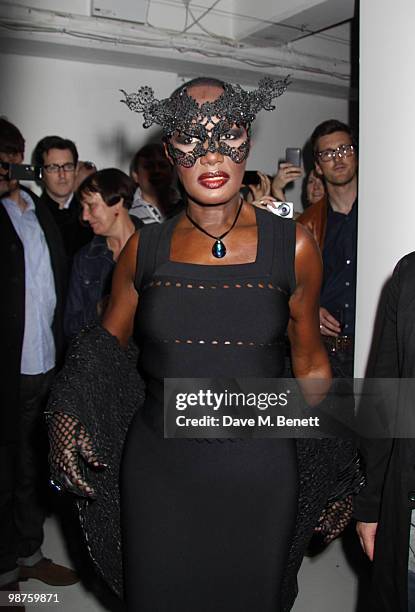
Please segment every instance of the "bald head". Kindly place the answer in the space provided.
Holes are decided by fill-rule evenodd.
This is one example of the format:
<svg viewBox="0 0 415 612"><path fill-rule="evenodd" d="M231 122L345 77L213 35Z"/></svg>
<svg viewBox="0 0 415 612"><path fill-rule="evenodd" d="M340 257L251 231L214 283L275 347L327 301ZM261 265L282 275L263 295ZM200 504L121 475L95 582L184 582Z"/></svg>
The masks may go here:
<svg viewBox="0 0 415 612"><path fill-rule="evenodd" d="M200 105L206 102L213 102L219 98L223 94L224 90L222 86L214 84L196 84L191 86L186 90L188 95L194 99Z"/></svg>

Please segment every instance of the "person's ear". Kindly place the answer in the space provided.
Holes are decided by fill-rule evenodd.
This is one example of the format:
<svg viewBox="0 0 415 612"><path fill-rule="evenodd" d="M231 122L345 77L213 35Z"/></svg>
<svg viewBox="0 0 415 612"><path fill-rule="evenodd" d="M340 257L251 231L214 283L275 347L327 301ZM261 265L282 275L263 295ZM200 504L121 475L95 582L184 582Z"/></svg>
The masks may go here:
<svg viewBox="0 0 415 612"><path fill-rule="evenodd" d="M116 204L113 205L114 213L114 214L117 218L121 212L123 208L124 202L124 198L122 197L120 197Z"/></svg>
<svg viewBox="0 0 415 612"><path fill-rule="evenodd" d="M138 175L138 173L134 171L132 171L131 174L132 178L137 185L139 184Z"/></svg>

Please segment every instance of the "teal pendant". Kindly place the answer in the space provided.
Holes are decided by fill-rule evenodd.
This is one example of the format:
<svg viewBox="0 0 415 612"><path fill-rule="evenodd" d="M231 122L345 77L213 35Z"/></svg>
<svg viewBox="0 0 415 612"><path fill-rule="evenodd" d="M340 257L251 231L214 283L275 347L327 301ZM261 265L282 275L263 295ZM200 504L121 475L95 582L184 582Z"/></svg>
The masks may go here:
<svg viewBox="0 0 415 612"><path fill-rule="evenodd" d="M219 239L217 240L216 240L212 248L212 253L215 258L223 258L226 254L226 248L223 242Z"/></svg>

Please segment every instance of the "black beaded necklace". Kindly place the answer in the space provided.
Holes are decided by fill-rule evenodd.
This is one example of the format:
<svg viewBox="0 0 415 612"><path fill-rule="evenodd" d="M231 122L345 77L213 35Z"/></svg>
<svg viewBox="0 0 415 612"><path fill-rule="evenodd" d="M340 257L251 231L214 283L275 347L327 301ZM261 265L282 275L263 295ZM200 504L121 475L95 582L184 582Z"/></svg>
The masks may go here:
<svg viewBox="0 0 415 612"><path fill-rule="evenodd" d="M242 208L243 202L242 198L233 222L229 229L219 236L215 236L209 233L196 222L192 218L189 214L186 208L186 216L196 229L197 229L206 235L215 240L215 242L212 248L212 253L215 258L223 258L226 254L226 248L222 240L222 239L228 235L235 226L239 217Z"/></svg>

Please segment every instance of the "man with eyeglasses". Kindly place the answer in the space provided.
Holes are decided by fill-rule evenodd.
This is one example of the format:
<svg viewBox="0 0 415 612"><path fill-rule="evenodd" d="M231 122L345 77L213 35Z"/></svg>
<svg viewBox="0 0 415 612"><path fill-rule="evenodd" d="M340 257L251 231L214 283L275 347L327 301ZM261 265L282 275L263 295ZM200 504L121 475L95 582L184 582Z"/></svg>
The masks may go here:
<svg viewBox="0 0 415 612"><path fill-rule="evenodd" d="M42 179L44 190L40 199L50 211L61 233L70 264L75 253L92 239L93 234L88 226L82 225L80 216L81 212L80 205L74 193L76 188L78 157L78 152L74 141L56 136L47 136L37 143L34 153L34 163L42 168Z"/></svg>
<svg viewBox="0 0 415 612"><path fill-rule="evenodd" d="M60 234L49 212L31 191L22 189L18 181L11 177L9 164L22 164L25 142L19 130L5 118L0 119L0 279L3 295L0 305L1 370L2 378L0 389L0 592L19 590L18 581L36 578L52 585L72 584L78 580L75 573L44 558L41 550L45 512L45 486L48 477L47 460L48 447L43 413L49 388L63 348L63 312L66 282L66 259Z"/></svg>
<svg viewBox="0 0 415 612"><path fill-rule="evenodd" d="M353 361L355 317L356 269L357 230L357 173L358 165L356 144L349 126L337 120L332 119L323 122L316 127L311 137L316 173L324 179L327 193L322 199L311 206L297 220L307 227L313 234L321 249L323 260L324 274L320 300L320 329L330 357L335 376L353 377Z"/></svg>

